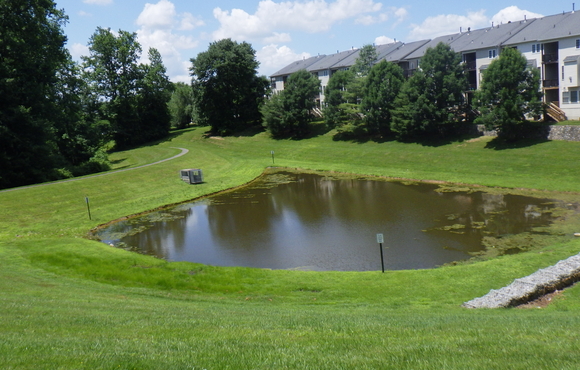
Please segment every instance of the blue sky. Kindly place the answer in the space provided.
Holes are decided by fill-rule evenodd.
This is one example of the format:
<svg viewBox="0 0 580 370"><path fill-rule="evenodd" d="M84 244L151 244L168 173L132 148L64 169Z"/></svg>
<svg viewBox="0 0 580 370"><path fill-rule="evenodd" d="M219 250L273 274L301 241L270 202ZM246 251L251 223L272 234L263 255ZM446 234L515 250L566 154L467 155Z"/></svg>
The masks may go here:
<svg viewBox="0 0 580 370"><path fill-rule="evenodd" d="M136 32L146 57L148 47L155 47L160 51L172 81L189 81L188 70L190 58L207 49L210 43L226 37L251 43L260 62L259 74L270 75L293 61L318 54L330 54L371 43L384 44L394 40L407 42L430 38L463 30L483 28L495 24L553 14L572 10L572 2L564 1L544 2L488 0L484 2L451 0L440 2L424 0L293 0L279 1L221 0L209 1L187 0L56 0L58 9L64 9L69 18L65 31L69 40L67 46L76 60L88 53L87 42L97 27Z"/></svg>

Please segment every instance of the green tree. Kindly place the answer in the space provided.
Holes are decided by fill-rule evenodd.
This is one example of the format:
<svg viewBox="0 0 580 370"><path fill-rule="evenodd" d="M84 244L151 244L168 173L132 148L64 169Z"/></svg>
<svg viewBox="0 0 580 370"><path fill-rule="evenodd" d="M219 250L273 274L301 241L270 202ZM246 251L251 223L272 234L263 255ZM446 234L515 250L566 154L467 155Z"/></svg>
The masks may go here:
<svg viewBox="0 0 580 370"><path fill-rule="evenodd" d="M372 67L366 79L363 91L363 96L361 106L361 111L365 116L365 124L368 133L385 135L389 133L392 117L392 113L395 108L395 100L405 80L402 69L398 65L383 60Z"/></svg>
<svg viewBox="0 0 580 370"><path fill-rule="evenodd" d="M111 123L113 138L120 149L137 144L136 138L140 133L139 120L137 112L139 86L139 82L143 77L143 72L138 63L142 50L135 33L120 30L117 36L109 29L99 27L89 40L89 47L90 55L83 58L83 66L85 73L85 78L89 84L90 88L96 96L96 101L100 102L98 111L101 117Z"/></svg>
<svg viewBox="0 0 580 370"><path fill-rule="evenodd" d="M334 72L330 78L325 91L325 102L326 106L323 110L324 117L326 124L330 127L334 127L347 119L347 111L345 104L349 104L347 97L347 88L355 78L354 74L348 70Z"/></svg>
<svg viewBox="0 0 580 370"><path fill-rule="evenodd" d="M182 129L188 126L192 122L194 114L194 105L193 90L191 86L181 82L174 83L174 90L169 101L168 105L171 116L171 127L178 129Z"/></svg>
<svg viewBox="0 0 580 370"><path fill-rule="evenodd" d="M72 175L77 176L108 169L109 165L106 155L102 148L108 139L106 134L109 130L108 125L101 121L94 121L95 116L90 113L91 102L86 99L90 95L86 81L82 80L81 68L69 55L67 60L57 72L57 81L54 85L54 104L59 107L53 129L55 136L55 141L61 154L69 165L68 169Z"/></svg>
<svg viewBox="0 0 580 370"><path fill-rule="evenodd" d="M193 77L194 90L200 125L210 125L213 132L220 135L225 135L245 129L261 122L261 116L260 109L269 86L268 79L257 75L257 70L259 63L256 58L254 49L246 42L238 43L229 39L224 39L210 44L208 50L191 59L192 66L190 70Z"/></svg>
<svg viewBox="0 0 580 370"><path fill-rule="evenodd" d="M352 73L354 74L355 78L351 80L346 89L345 97L349 104L357 105L361 103L363 94L363 90L366 82L366 79L371 69L378 59L378 55L374 46L369 44L370 45L365 45L361 48L358 56L354 64L351 68ZM359 107L355 107L351 106L350 108L351 114L359 110Z"/></svg>
<svg viewBox="0 0 580 370"><path fill-rule="evenodd" d="M83 58L84 77L93 93L93 101L97 108L95 112L102 119L111 123L112 136L118 148L132 147L146 142L164 137L169 132L170 118L167 105L170 97L170 84L159 52L155 49L149 49L149 65L139 64L142 50L136 34L121 30L116 35L109 29L104 29L99 27L89 40L90 55Z"/></svg>
<svg viewBox="0 0 580 370"><path fill-rule="evenodd" d="M484 124L488 130L494 129L498 131L498 136L511 140L520 137L529 125L526 116L538 118L542 112L542 108L539 71L528 67L526 58L515 48L505 48L497 59L493 61L483 75L483 80L480 90L476 91L475 102L475 108L481 112L480 116L476 118L475 123Z"/></svg>
<svg viewBox="0 0 580 370"><path fill-rule="evenodd" d="M57 72L67 60L67 53L65 47L66 38L62 28L68 19L63 12L56 9L56 5L53 1L41 0L2 0L0 4L0 182L0 188L11 187L54 179L59 176L54 170L62 159L55 142L53 127L58 108L54 101L55 84L57 80Z"/></svg>
<svg viewBox="0 0 580 370"><path fill-rule="evenodd" d="M391 129L400 140L444 138L456 134L460 123L464 121L466 107L464 93L467 89L468 83L461 61L461 57L447 45L440 42L435 48L429 48L421 60L420 68L404 84L395 102L396 108L393 113Z"/></svg>
<svg viewBox="0 0 580 370"><path fill-rule="evenodd" d="M142 143L163 138L169 133L171 119L168 104L173 86L166 73L166 69L163 64L161 56L158 50L154 48L150 48L148 53L149 59L149 64L140 66L143 70L143 78L141 81L141 88L139 92L139 103L138 107L140 134L137 141Z"/></svg>
<svg viewBox="0 0 580 370"><path fill-rule="evenodd" d="M291 75L288 79L284 90L270 98L262 110L264 115L264 124L274 138L284 138L288 137L297 138L303 138L309 131L309 124L313 117L311 112L315 105L315 99L319 92L320 84L320 80L305 70L299 70Z"/></svg>
<svg viewBox="0 0 580 370"><path fill-rule="evenodd" d="M364 77L368 75L370 71L374 64L378 62L378 57L376 49L374 45L368 44L360 48L359 54L352 68L353 71L357 77Z"/></svg>

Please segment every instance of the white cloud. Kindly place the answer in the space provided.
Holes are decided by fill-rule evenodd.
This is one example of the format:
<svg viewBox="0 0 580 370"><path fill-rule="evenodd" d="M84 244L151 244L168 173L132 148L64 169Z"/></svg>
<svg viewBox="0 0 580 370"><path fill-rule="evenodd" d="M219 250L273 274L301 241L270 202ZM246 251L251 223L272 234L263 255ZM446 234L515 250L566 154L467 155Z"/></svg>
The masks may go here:
<svg viewBox="0 0 580 370"><path fill-rule="evenodd" d="M113 0L84 0L83 2L87 4L98 5L109 5L113 3Z"/></svg>
<svg viewBox="0 0 580 370"><path fill-rule="evenodd" d="M377 45L382 45L389 44L394 42L396 41L392 38L385 36L380 36L376 38L375 39L374 44Z"/></svg>
<svg viewBox="0 0 580 370"><path fill-rule="evenodd" d="M213 12L214 16L220 23L220 28L213 33L213 39L217 40L225 38L231 38L239 41L271 37L274 30L298 30L311 33L327 31L336 23L351 18L356 18L362 15L380 11L382 4L376 3L372 0L337 0L331 3L325 0L295 1L288 1L277 3L271 0L261 0L255 13L250 14L241 9L224 10L216 7Z"/></svg>
<svg viewBox="0 0 580 370"><path fill-rule="evenodd" d="M71 55L72 56L74 60L80 60L81 55L82 56L88 56L89 54L89 50L88 46L79 43L75 43L69 48Z"/></svg>
<svg viewBox="0 0 580 370"><path fill-rule="evenodd" d="M192 30L198 27L205 25L204 21L196 17L190 13L183 13L179 16L181 17L181 21L179 29L182 30Z"/></svg>
<svg viewBox="0 0 580 370"><path fill-rule="evenodd" d="M174 4L167 0L161 0L156 4L146 3L144 8L138 17L136 23L140 26L147 28L170 28L174 25L176 13Z"/></svg>
<svg viewBox="0 0 580 370"><path fill-rule="evenodd" d="M182 55L182 51L192 49L198 46L198 40L194 39L191 35L180 33L180 31L189 30L204 24L203 22L189 13L178 13L173 3L167 0L160 0L155 4L146 3L135 23L141 27L137 30L138 39L143 49L142 62L148 62L147 56L149 48L156 48L161 54L169 76L174 81L184 81L189 79L189 62L184 61Z"/></svg>
<svg viewBox="0 0 580 370"><path fill-rule="evenodd" d="M511 21L513 22L522 20L525 18L529 19L534 18L538 18L543 17L543 15L520 9L516 6L511 6L501 10L491 18L492 23L497 24L507 23Z"/></svg>
<svg viewBox="0 0 580 370"><path fill-rule="evenodd" d="M92 14L81 10L81 11L78 12L78 15L82 17L91 17L92 15Z"/></svg>
<svg viewBox="0 0 580 370"><path fill-rule="evenodd" d="M442 15L438 15L433 17L429 17L419 25L415 24L410 25L412 29L409 35L409 41L424 39L432 39L439 36L456 33L460 31L460 28L466 29L470 27L473 29L484 27L490 24L490 20L485 15L485 10L480 10L476 12L469 12L467 16L454 14Z"/></svg>
<svg viewBox="0 0 580 370"><path fill-rule="evenodd" d="M272 36L264 38L264 43L269 44L274 44L290 42L291 38L290 34L286 33L280 33L274 32Z"/></svg>
<svg viewBox="0 0 580 370"><path fill-rule="evenodd" d="M403 8L392 8L392 11L395 16L397 20L393 26L394 27L398 25L404 21L408 18L408 13L407 9Z"/></svg>
<svg viewBox="0 0 580 370"><path fill-rule="evenodd" d="M270 44L257 51L256 56L260 64L259 73L269 76L293 62L305 58L309 58L311 54L305 53L296 53L286 46L279 47L275 44Z"/></svg>
<svg viewBox="0 0 580 370"><path fill-rule="evenodd" d="M389 15L386 13L382 13L377 16L368 15L364 15L359 17L355 20L355 24L370 25L387 21L389 19Z"/></svg>
<svg viewBox="0 0 580 370"><path fill-rule="evenodd" d="M408 14L407 9L403 8L390 7L387 11L376 15L365 14L358 17L355 21L356 24L370 25L372 24L385 22L389 20L394 17L396 20L393 26L397 25L406 19Z"/></svg>

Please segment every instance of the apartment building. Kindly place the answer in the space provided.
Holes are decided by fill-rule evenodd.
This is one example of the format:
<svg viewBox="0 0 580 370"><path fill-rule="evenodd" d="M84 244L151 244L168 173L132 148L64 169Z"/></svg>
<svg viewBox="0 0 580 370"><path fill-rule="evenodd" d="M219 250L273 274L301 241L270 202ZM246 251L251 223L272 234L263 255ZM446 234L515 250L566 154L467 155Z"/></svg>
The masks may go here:
<svg viewBox="0 0 580 370"><path fill-rule="evenodd" d="M477 30L460 29L458 33L409 43L398 42L376 46L379 61L386 60L397 64L403 68L406 77L410 77L419 66L421 60L428 48L434 47L440 42L448 44L455 52L460 53L465 64L469 82L469 89L466 93L469 100L474 91L480 86L483 72L505 47L517 48L527 59L529 67L539 69L542 81L540 88L544 94L544 100L548 107L548 115L556 120L569 119L580 119L580 13L575 11L543 17L500 24ZM294 62L271 76L272 90L282 91L288 76L300 69L305 69L319 78L321 82L320 94L318 98L320 104L324 105L324 92L330 76L336 71L350 68L358 58L359 48L329 55L320 55Z"/></svg>

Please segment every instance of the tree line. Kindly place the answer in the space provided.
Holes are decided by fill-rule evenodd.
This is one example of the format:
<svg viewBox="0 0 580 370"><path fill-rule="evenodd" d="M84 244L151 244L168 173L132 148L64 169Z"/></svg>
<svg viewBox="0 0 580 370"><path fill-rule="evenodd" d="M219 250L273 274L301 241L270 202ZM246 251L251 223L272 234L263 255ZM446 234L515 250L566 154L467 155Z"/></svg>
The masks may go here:
<svg viewBox="0 0 580 370"><path fill-rule="evenodd" d="M337 129L339 137L353 138L364 136L390 137L402 141L427 141L454 138L466 133L473 123L485 125L487 129L497 131L500 138L514 140L522 136L528 127L529 119L539 119L543 111L539 71L528 68L527 61L516 48L504 49L499 58L493 61L485 72L480 89L474 92L471 101L467 98L468 84L467 75L460 56L444 43L440 44L427 50L417 69L408 79L399 65L383 60L378 63L375 48L371 45L364 45L352 69L335 71L330 78L325 91L324 120L328 127ZM289 76L284 90L278 95L269 100L264 109L264 120L274 136L278 135L299 137L305 133L304 123L299 131L291 129L298 120L279 112L294 100L309 100L312 105L319 88L316 77L304 70ZM308 92L304 91L301 98L294 97L299 86L310 86ZM297 79L312 80L311 84L297 83Z"/></svg>
<svg viewBox="0 0 580 370"><path fill-rule="evenodd" d="M429 141L455 138L466 133L474 124L484 124L488 130L496 130L501 139L515 140L525 134L531 120L538 120L543 112L539 71L528 67L527 61L516 48L506 48L488 67L478 90L468 98L469 87L465 65L457 54L447 44L441 43L427 50L418 67L410 77L406 77L402 68L394 63L378 60L375 47L365 44L352 68L333 72L324 92L322 107L317 107L321 86L319 78L304 69L289 75L282 91L272 94L264 77L257 77L255 52L247 42L239 44L228 39L210 44L208 51L199 54L198 58L192 60L193 89L200 123L210 125L215 134L228 134L261 124L275 138L304 138L310 133L313 120L319 119L312 113L317 108L322 108L323 119L329 129L336 129L339 137L351 138L362 137L390 137L402 141Z"/></svg>
<svg viewBox="0 0 580 370"><path fill-rule="evenodd" d="M284 90L273 94L268 79L257 72L259 64L251 44L226 39L210 43L208 49L191 59L191 84L170 82L159 51L153 48L147 51L148 63L141 63L142 49L135 33L98 28L88 41L89 54L79 64L73 61L65 46L67 40L63 30L68 18L51 0L5 0L0 3L0 18L11 21L0 24L0 189L108 170L107 150L126 149L167 137L171 128L182 129L193 123L209 127L212 135L231 135L251 129L266 129L275 138L304 138L310 133L320 90L319 78L304 69L293 74L286 81ZM507 138L517 138L530 118L538 118L542 112L538 70L528 69L526 59L515 49L505 49L485 72L481 86L469 103L466 98L467 78L460 56L443 43L426 51L416 72L408 79L399 65L378 60L373 45L364 45L352 69L334 72L324 92L323 119L328 128L345 137L368 136L392 137L398 140L409 141L452 137L462 132L468 123L482 123Z"/></svg>
<svg viewBox="0 0 580 370"><path fill-rule="evenodd" d="M148 50L148 64L140 63L142 50L135 33L98 28L88 41L89 53L80 64L74 61L65 46L67 39L63 30L68 18L52 1L32 0L5 0L0 3L0 50L2 57L0 67L0 189L87 174L108 169L107 149L113 146L117 149L124 149L165 137L170 130L170 113L168 103L174 86L169 80L159 52L155 49Z"/></svg>

